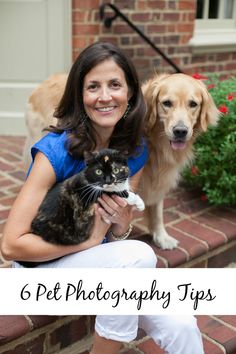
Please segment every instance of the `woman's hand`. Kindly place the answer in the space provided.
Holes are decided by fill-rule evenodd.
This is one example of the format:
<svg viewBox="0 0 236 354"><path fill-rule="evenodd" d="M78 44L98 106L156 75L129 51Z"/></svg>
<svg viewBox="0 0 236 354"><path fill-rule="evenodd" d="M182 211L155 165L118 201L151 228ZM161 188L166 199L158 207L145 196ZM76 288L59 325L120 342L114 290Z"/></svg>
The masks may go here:
<svg viewBox="0 0 236 354"><path fill-rule="evenodd" d="M125 199L115 195L110 197L104 193L101 198L98 198L98 201L101 206L102 207L98 207L98 212L107 224L114 224L112 227L112 231L118 236L126 232L133 218L133 207L128 204Z"/></svg>
<svg viewBox="0 0 236 354"><path fill-rule="evenodd" d="M98 209L102 209L97 205L99 204L95 204L94 207L94 211L95 219L93 229L91 233L91 235L88 240L83 243L88 246L86 247L88 248L101 244L105 237L110 226L107 222L105 222L103 218L99 212Z"/></svg>

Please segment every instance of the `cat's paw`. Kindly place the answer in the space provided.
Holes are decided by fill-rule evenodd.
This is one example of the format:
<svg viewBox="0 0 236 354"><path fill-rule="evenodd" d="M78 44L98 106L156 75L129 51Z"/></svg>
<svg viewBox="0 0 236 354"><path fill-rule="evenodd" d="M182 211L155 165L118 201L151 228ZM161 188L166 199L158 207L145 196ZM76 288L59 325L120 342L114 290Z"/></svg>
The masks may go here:
<svg viewBox="0 0 236 354"><path fill-rule="evenodd" d="M142 199L140 198L136 203L136 207L139 211L143 211L145 209L145 205Z"/></svg>

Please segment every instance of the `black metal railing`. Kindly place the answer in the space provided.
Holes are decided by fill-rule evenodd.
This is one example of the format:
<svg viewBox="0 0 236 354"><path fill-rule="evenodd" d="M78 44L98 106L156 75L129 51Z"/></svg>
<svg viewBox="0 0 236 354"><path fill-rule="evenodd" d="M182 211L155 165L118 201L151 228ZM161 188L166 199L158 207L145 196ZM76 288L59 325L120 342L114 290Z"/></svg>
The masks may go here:
<svg viewBox="0 0 236 354"><path fill-rule="evenodd" d="M182 71L171 59L150 40L140 29L129 20L127 16L122 13L115 5L108 3L106 3L100 6L100 17L103 21L106 28L110 28L112 26L112 22L118 17L122 18L133 30L139 34L142 39L148 43L160 56L174 68L177 73L181 73ZM114 15L111 17L106 17L105 14L105 7L109 7L114 11Z"/></svg>

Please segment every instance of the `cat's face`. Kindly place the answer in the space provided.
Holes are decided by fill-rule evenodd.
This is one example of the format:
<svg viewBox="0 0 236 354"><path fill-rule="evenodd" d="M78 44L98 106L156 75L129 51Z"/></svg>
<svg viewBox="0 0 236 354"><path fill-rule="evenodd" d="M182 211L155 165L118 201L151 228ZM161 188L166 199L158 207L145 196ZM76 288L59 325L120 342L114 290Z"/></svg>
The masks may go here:
<svg viewBox="0 0 236 354"><path fill-rule="evenodd" d="M127 163L127 159L115 150L109 149L105 149L98 153L94 153L87 158L87 167L85 173L88 183L92 184L96 188L101 189L105 191L121 191L127 188L127 182L129 174L129 169Z"/></svg>

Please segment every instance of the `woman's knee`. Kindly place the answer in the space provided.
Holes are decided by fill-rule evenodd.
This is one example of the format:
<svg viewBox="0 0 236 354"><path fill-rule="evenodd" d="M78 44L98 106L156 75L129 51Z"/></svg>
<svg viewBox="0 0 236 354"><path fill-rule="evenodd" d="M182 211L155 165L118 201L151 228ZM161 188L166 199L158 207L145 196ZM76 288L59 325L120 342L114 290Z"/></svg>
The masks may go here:
<svg viewBox="0 0 236 354"><path fill-rule="evenodd" d="M157 263L157 259L156 255L153 250L149 245L144 242L136 240L127 240L127 245L129 249L129 257L128 255L129 266L133 267L142 268L155 268Z"/></svg>

